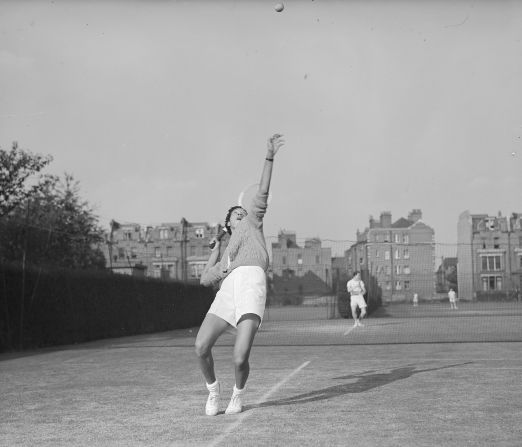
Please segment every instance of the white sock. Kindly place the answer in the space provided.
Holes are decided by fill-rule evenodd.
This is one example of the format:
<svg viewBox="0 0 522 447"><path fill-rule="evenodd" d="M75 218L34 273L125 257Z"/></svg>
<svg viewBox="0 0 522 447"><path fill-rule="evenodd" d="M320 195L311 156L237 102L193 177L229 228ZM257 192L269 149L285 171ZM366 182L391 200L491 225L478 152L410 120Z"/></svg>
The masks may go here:
<svg viewBox="0 0 522 447"><path fill-rule="evenodd" d="M214 392L219 390L219 384L217 378L216 381L214 383L210 384L206 383L206 385L207 389L211 392L214 391Z"/></svg>
<svg viewBox="0 0 522 447"><path fill-rule="evenodd" d="M233 394L235 395L239 395L243 393L244 393L245 389L245 387L241 388L243 389L239 389L235 386L237 385L234 385L233 390Z"/></svg>

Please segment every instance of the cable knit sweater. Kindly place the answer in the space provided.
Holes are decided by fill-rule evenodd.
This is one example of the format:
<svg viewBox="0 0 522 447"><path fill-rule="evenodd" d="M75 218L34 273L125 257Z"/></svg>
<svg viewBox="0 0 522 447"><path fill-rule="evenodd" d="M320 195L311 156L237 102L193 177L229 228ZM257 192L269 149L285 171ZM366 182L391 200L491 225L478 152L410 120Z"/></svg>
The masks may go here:
<svg viewBox="0 0 522 447"><path fill-rule="evenodd" d="M258 192L252 202L251 207L246 217L241 220L233 231L229 241L228 245L223 254L220 261L207 271L203 273L200 280L201 284L207 286L216 284L223 280L231 271L240 266L259 266L265 271L268 269L269 261L263 230L263 218L266 212L267 206L268 194Z"/></svg>

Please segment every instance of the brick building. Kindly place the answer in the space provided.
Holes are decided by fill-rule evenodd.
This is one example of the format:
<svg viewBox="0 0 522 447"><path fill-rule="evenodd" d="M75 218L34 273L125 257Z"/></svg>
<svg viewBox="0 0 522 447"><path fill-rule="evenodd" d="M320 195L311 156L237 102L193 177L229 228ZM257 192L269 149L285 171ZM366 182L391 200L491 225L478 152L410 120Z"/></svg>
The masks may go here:
<svg viewBox="0 0 522 447"><path fill-rule="evenodd" d="M432 299L435 295L435 253L434 230L422 221L422 212L418 209L414 209L409 213L408 218L401 218L394 222L390 211L382 212L378 221L370 217L369 226L361 233L357 232L357 241L345 253L350 276L353 271L366 271L370 278L374 278L382 291L382 302L400 301L409 300L414 293L418 293L420 299Z"/></svg>
<svg viewBox="0 0 522 447"><path fill-rule="evenodd" d="M105 249L105 254L108 261L108 267L117 273L132 274L138 274L151 277L182 281L198 281L210 253L208 246L209 240L217 234L220 228L204 222L189 222L183 219L179 222L167 223L152 226L145 226L135 223L111 223L111 231L107 236L107 243Z"/></svg>
<svg viewBox="0 0 522 447"><path fill-rule="evenodd" d="M272 285L274 294L288 293L303 296L330 294L332 285L332 257L331 248L322 247L322 241L318 238L311 238L305 239L304 247L297 244L295 232L280 231L278 235L278 241L271 244L272 257L271 266Z"/></svg>
<svg viewBox="0 0 522 447"><path fill-rule="evenodd" d="M492 216L485 214L470 214L468 210L459 215L457 237L458 246L457 251L458 265L457 276L460 299L474 300L484 297L506 297L515 296L521 290L522 264L522 213L513 213L509 219L499 212L497 216Z"/></svg>

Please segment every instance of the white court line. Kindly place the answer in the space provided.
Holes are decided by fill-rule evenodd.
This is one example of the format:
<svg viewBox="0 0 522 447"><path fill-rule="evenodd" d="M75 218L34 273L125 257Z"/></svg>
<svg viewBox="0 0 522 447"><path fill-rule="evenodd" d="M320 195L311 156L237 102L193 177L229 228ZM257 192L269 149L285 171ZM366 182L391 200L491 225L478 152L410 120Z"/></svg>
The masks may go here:
<svg viewBox="0 0 522 447"><path fill-rule="evenodd" d="M233 424L229 425L222 434L213 440L209 447L214 447L218 445L234 430L247 418L253 413L255 408L249 411L241 413ZM293 371L286 377L273 387L255 403L259 405L264 402L283 385L296 374L308 365L311 361L307 361L301 365Z"/></svg>
<svg viewBox="0 0 522 447"><path fill-rule="evenodd" d="M352 326L342 335L347 335L356 328L356 326Z"/></svg>

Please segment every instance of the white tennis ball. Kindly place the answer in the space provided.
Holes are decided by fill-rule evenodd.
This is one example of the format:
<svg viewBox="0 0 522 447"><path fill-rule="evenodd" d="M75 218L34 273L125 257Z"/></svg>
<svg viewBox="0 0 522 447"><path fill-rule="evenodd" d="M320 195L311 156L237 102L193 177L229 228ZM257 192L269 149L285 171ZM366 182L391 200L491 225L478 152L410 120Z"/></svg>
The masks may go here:
<svg viewBox="0 0 522 447"><path fill-rule="evenodd" d="M283 3L279 3L275 5L275 10L278 12L282 12L284 9L284 5Z"/></svg>

